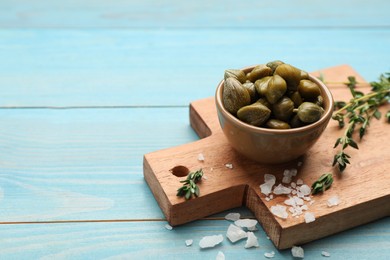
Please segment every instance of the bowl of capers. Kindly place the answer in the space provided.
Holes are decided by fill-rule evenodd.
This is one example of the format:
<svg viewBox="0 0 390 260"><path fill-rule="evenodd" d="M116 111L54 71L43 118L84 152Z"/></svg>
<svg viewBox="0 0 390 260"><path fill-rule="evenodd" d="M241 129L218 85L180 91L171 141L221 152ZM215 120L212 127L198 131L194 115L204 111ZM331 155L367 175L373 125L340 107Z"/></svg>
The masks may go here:
<svg viewBox="0 0 390 260"><path fill-rule="evenodd" d="M278 60L264 64L238 69L225 69L224 78L218 85L215 96L218 118L224 134L232 147L241 154L259 163L270 164L284 163L298 158L306 153L317 141L327 126L332 115L334 103L331 92L321 80L304 71Z"/></svg>

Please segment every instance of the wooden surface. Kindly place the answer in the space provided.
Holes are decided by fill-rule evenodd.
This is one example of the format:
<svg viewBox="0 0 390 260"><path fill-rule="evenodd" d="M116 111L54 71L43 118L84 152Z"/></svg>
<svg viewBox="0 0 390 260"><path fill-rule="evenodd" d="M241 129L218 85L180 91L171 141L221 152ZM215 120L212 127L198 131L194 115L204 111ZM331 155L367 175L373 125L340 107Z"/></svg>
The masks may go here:
<svg viewBox="0 0 390 260"><path fill-rule="evenodd" d="M340 134L337 122L331 122L314 147L309 150L302 158L280 165L267 165L256 163L240 155L230 146L219 125L214 97L192 102L190 109L190 118L191 124L202 140L144 155L144 175L154 195L170 224L175 226L240 206L246 206L252 211L276 246L282 249L309 242L390 215L390 178L386 178L390 161L390 150L386 141L390 139L389 126L380 122L372 122L370 132L375 139L363 139L359 152L350 151L352 165L345 174L340 175L331 165L335 151L331 149ZM298 169L298 174L292 181L300 179L309 186L325 172L334 172L335 178L331 191L319 196L312 196L313 203L307 211L315 215L316 221L310 224L305 223L304 214L297 218L291 216L284 220L274 216L269 209L277 204L282 205L288 197L283 195L266 202L266 195L261 193L259 185L264 183L264 174L272 174L277 176L277 184L282 182L284 169ZM202 168L207 179L200 183L201 197L189 200L175 196L183 176L175 176L170 170L177 166L184 166L193 171ZM355 76L363 85L367 85L359 74L347 65L321 70L321 75L329 82L338 82L340 78ZM348 100L351 96L342 84L329 84L335 100ZM336 195L340 198L340 205L333 207L327 207L327 200ZM371 88L361 86L360 91L367 93ZM205 161L197 160L199 153L204 155ZM382 114L390 109L390 105L383 107ZM233 169L225 167L226 163L233 164ZM298 167L298 162L304 163ZM374 174L378 178L371 178Z"/></svg>
<svg viewBox="0 0 390 260"><path fill-rule="evenodd" d="M155 258L180 259L189 255L194 259L213 259L222 250L228 259L262 259L265 252L276 251L275 259L291 259L290 250L276 250L261 228L258 232L260 247L252 250L243 249L244 241L232 245L226 239L220 247L209 250L200 250L197 244L202 236L225 233L229 223L222 218L227 212L177 227L170 231L165 229L166 220L143 177L143 154L195 141L199 138L189 125L189 102L212 96L225 68L238 68L275 59L281 59L309 71L348 63L368 81L376 80L379 74L389 70L390 21L388 15L390 3L386 1L280 1L276 2L246 1L109 1L104 0L66 1L14 0L0 3L0 259L35 259L44 258L91 259L104 258L151 259ZM322 259L321 250L330 251L332 259L387 259L390 254L390 220L386 218L304 245L306 259ZM184 239L194 239L193 247L185 247ZM237 208L246 217L254 216L243 208Z"/></svg>

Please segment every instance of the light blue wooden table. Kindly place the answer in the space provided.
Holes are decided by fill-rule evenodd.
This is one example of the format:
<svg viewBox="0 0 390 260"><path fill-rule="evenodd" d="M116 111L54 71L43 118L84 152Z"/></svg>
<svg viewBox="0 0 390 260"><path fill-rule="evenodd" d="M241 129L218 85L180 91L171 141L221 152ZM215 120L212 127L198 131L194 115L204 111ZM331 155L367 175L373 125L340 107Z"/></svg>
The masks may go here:
<svg viewBox="0 0 390 260"><path fill-rule="evenodd" d="M277 251L261 229L256 234L259 238L260 248L244 249L244 241L233 244L226 240L218 247L208 250L200 250L198 243L202 236L225 233L229 223L222 218L227 212L167 230L164 217L143 177L142 159L145 153L194 141L199 139L189 125L188 102L212 96L224 70L280 59L308 71L349 63L368 81L376 80L381 72L390 71L390 2L382 0L280 1L138 1L70 0L66 1L2 0L0 6L0 259L214 259L220 250L229 259L265 259L264 252L276 251L275 259L291 259L290 250ZM321 252L328 251L333 259L390 259L390 217L304 245L306 259L322 259ZM252 216L247 209L235 209L246 217ZM194 239L192 247L186 247L185 239Z"/></svg>

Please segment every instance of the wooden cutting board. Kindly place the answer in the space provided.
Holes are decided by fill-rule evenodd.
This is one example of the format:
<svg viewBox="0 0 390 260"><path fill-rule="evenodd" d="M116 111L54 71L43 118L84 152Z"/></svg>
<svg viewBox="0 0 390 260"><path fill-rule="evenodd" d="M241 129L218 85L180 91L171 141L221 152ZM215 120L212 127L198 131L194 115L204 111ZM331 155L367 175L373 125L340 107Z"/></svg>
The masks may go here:
<svg viewBox="0 0 390 260"><path fill-rule="evenodd" d="M281 165L262 165L245 158L230 147L219 125L213 96L212 97L190 103L190 119L191 125L201 139L195 142L146 154L144 158L144 177L169 223L174 226L182 224L229 209L245 205L252 211L277 248L282 249L305 243L390 215L390 124L386 123L384 117L380 120L373 120L366 136L358 143L360 150L349 149L348 153L352 156L350 165L341 176L331 165L333 156L337 151L333 149L334 142L343 133L333 119L316 144L300 159ZM281 183L284 169L298 169L298 174L293 180L301 179L310 186L324 172L333 172L334 182L331 188L323 194L312 196L313 205L307 202L309 212L313 213L316 219L313 223L306 223L303 215L296 217L289 216L286 220L274 216L270 211L270 207L277 204L283 205L287 197L280 195L269 201L260 191L259 185L264 183L264 174L274 174L277 178L277 183ZM332 92L335 100L347 100L351 98L349 91L341 82L346 82L347 77L352 75L356 77L361 91L367 92L371 89L361 76L348 65L343 65L322 70L313 74L318 76L322 74L326 83ZM177 197L176 193L184 177L175 176L170 170L177 166L184 166L192 171L202 168L205 177L199 184L201 196L187 201L183 198ZM336 195L340 198L340 205L327 207L327 200ZM383 114L390 109L390 104L381 110ZM202 153L205 161L199 161L197 156ZM224 165L233 164L232 170ZM174 171L178 176L179 171Z"/></svg>

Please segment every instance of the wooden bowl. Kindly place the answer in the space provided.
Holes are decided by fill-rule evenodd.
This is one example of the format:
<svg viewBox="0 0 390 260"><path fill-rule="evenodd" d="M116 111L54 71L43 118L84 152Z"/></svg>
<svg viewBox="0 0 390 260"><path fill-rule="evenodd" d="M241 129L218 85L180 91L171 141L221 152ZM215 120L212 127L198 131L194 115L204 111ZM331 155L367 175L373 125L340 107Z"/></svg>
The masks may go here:
<svg viewBox="0 0 390 260"><path fill-rule="evenodd" d="M216 90L215 98L218 117L224 134L232 147L241 154L257 162L265 164L275 164L284 163L295 159L306 153L317 141L327 126L332 115L334 103L332 95L330 91L322 81L309 74L309 79L316 83L320 88L322 96L324 100L323 107L325 111L320 119L312 124L297 128L287 129L272 129L253 126L241 121L226 110L223 105L222 96L224 85L224 79L220 82ZM243 68L246 73L252 70L253 67Z"/></svg>

